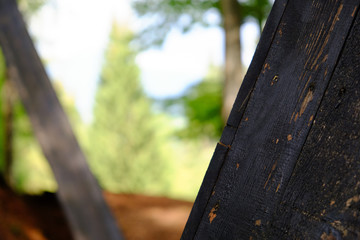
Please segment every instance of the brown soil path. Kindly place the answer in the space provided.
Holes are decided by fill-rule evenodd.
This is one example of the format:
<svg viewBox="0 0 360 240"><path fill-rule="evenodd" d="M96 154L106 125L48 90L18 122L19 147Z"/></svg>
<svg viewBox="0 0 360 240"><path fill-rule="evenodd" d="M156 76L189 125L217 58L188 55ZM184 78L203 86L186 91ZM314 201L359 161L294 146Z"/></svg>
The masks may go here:
<svg viewBox="0 0 360 240"><path fill-rule="evenodd" d="M188 202L159 197L153 197L137 195L131 195L104 193L104 195L117 220L120 225L127 240L159 240L163 239L172 240L179 240L191 209L192 203ZM18 196L6 187L0 187L0 239L5 240L67 240L71 238L68 226L54 194L48 193L41 196Z"/></svg>

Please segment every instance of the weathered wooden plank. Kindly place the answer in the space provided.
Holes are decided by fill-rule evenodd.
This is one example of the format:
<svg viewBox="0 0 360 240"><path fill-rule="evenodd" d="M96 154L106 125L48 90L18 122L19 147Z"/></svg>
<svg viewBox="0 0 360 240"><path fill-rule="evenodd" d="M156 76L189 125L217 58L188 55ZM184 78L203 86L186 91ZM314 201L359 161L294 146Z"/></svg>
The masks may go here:
<svg viewBox="0 0 360 240"><path fill-rule="evenodd" d="M192 239L195 235L201 219L203 215L209 199L213 191L213 188L227 154L236 132L238 124L243 114L245 108L249 99L248 97L253 89L258 75L262 68L262 62L264 61L276 32L277 27L282 16L287 2L287 0L279 0L273 5L275 6L272 10L267 21L257 49L254 55L252 63L245 77L234 106L228 120L227 125L224 130L220 142L216 148L207 171L195 202L181 238L182 239Z"/></svg>
<svg viewBox="0 0 360 240"><path fill-rule="evenodd" d="M286 7L269 50L261 63L262 71L256 76L253 90L248 91L240 90L239 96L249 96L242 114L241 107L245 98L238 98L233 108L241 114L233 113L232 126L235 130L234 137L225 130L221 141L229 148L218 175L211 177L215 180L210 195L202 196L197 201L207 201L206 207L195 234L183 239L253 239L258 238L283 239L289 238L288 231L271 231L278 220L275 216L283 214L278 207L282 201L282 195L287 196L296 189L296 183L290 193L285 194L294 169L308 135L322 99L353 23L359 4L359 0L345 1L334 0L328 1L301 1L289 0ZM294 224L288 223L294 229L290 238L306 238L307 235ZM329 232L320 227L323 223L319 222L313 226L313 237ZM312 220L309 216L300 215L299 222ZM188 222L194 221L191 214ZM278 228L282 229L281 224L277 224Z"/></svg>
<svg viewBox="0 0 360 240"><path fill-rule="evenodd" d="M75 240L122 239L121 235L107 205L104 200L101 190L89 169L84 156L73 133L69 122L58 100L26 29L25 25L14 0L0 0L0 44L6 58L8 70L11 80L13 80L30 118L35 134L39 141L43 151L51 166L58 184L58 190L57 194L69 221Z"/></svg>
<svg viewBox="0 0 360 240"><path fill-rule="evenodd" d="M305 239L360 239L360 143L360 26L360 14L358 14L355 23L330 82L317 114L314 118L314 123L280 203L273 217L272 224L266 229L274 239L285 234L292 239L301 232ZM292 225L298 226L295 230Z"/></svg>

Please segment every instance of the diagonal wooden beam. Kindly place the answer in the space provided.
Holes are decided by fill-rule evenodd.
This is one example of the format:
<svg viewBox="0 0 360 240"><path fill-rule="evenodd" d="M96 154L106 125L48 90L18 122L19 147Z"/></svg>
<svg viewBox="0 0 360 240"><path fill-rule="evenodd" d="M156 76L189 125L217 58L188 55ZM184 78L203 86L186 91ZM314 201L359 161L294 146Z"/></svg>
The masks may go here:
<svg viewBox="0 0 360 240"><path fill-rule="evenodd" d="M89 168L64 111L61 106L27 31L21 15L14 0L0 0L0 44L6 59L9 75L17 90L30 118L34 131L43 151L51 166L58 184L58 190L57 194L70 224L74 238L78 240L98 240L102 239L113 240L119 240L123 239L115 221L104 199L100 188Z"/></svg>
<svg viewBox="0 0 360 240"><path fill-rule="evenodd" d="M326 1L306 0L277 0L270 15L251 65L245 78L220 141L215 151L182 236L182 240L201 239L360 239L360 211L360 80L360 0L330 0Z"/></svg>

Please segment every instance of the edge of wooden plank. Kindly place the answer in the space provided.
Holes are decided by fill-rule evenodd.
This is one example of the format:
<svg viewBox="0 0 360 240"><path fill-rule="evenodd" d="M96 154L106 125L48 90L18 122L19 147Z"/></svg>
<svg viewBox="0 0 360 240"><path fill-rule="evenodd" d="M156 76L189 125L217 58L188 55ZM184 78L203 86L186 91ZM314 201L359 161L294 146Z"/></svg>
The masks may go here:
<svg viewBox="0 0 360 240"><path fill-rule="evenodd" d="M226 126L223 131L220 142L216 147L214 154L211 160L190 214L181 238L182 240L189 239L194 239L195 236L209 199L214 189L217 178L232 142L241 119L254 86L261 71L264 62L286 7L288 0L276 0L270 13L263 31L260 40L249 68L245 76L231 112Z"/></svg>
<svg viewBox="0 0 360 240"><path fill-rule="evenodd" d="M196 236L195 239L220 239L228 237L234 236L234 231L232 230L236 229L235 231L239 233L241 232L241 236L246 237L250 237L248 236L244 236L245 232L249 234L250 229L245 227L240 230L239 227L241 226L245 226L250 222L255 223L254 228L252 231L261 231L261 229L269 222L265 220L267 219L262 219L262 214L263 213L267 214L269 217L270 215L267 209L263 209L259 211L255 208L259 206L259 204L254 208L252 210L256 209L256 211L252 211L247 217L248 217L245 221L239 222L239 221L235 223L233 222L221 221L221 216L225 219L239 219L236 217L241 215L237 214L237 216L232 216L232 211L235 211L235 209L231 207L231 209L228 208L228 213L224 213L224 208L223 208L221 213L220 209L218 212L218 207L219 207L218 203L221 202L223 206L235 206L235 205L239 206L239 200L240 202L239 196L238 194L235 198L234 195L230 196L229 189L234 183L233 179L229 179L232 175L231 173L235 171L236 161L231 161L237 159L239 155L243 155L241 151L242 150L241 147L248 146L244 148L248 148L249 147L246 143L247 140L242 139L244 140L241 145L233 146L232 147L231 151L229 153L228 157L224 163L221 170L223 172L222 174L223 180L226 179L228 180L222 182L222 186L220 181L221 177L219 177L216 183L219 188L214 195L208 204L206 213L211 213L208 215L203 214L202 224L198 227L198 231ZM266 81L267 79L271 80L274 75L272 74L277 74L278 72L272 66L272 71L268 71L266 77L262 77L255 83L257 84L256 89L251 96L251 99L259 92L255 92L260 89L259 85L262 84L263 86L267 86L266 84L270 85L270 81ZM241 214L247 212L247 207L254 206L255 206L254 203L256 203L256 199L252 199L252 201L249 201L247 205L246 206L242 205L243 210ZM338 18L337 19L338 14L340 14L342 8L342 4L337 10L336 12L337 12L334 19L333 24L334 25ZM214 210L218 216L216 219L220 221L216 221L211 224L212 221L211 216ZM252 131L248 132L247 132L246 136L250 136L254 133L256 133L257 129L252 129ZM242 130L243 128L243 123L247 122L247 118L246 118L241 115L240 118L244 118L246 119L241 119ZM298 104L294 105L294 110L300 111L300 105L302 104ZM341 50L342 43L339 43L336 47L336 49ZM277 166L271 164L266 167L270 170L275 166ZM227 199L231 199L233 200L232 205L230 202L230 204L226 202L226 197ZM314 87L310 85L309 87L309 91L313 92L314 91ZM259 158L266 158L265 155L260 152L259 156L261 157ZM294 134L298 129L293 128L290 129ZM236 136L241 138L241 136L245 136L241 133L237 134L236 135ZM247 191L243 191L241 196L246 196ZM269 51L268 55L276 56L277 54L274 55L274 51L276 51L276 48L271 55ZM321 93L326 85L326 84L323 84L321 88ZM273 185L273 190L277 192L276 185ZM246 107L249 108L251 104L251 100L250 101ZM307 118L310 117L310 112L307 112L308 116L305 119L309 119ZM252 160L254 160L258 158L257 156L253 156ZM350 14L353 10L349 12L349 8L346 9L350 16ZM224 198L219 198L220 194L221 195L225 196L225 200ZM256 222L256 221L261 219L263 220L261 225L261 223L260 222ZM341 34L337 34L338 38L342 38ZM262 187L261 185L259 189L260 189L259 193L262 192ZM290 140L288 137L287 141L291 141L292 139L290 134ZM238 150L240 150L235 156L234 152ZM251 105L252 109L256 108L256 105L254 108L254 104ZM263 114L261 119L266 119L263 117L267 114ZM272 163L276 162L278 161L274 158ZM291 166L289 166L288 170L292 171ZM255 175L250 175L256 178L259 176ZM302 137L303 140L304 134L306 134L307 133L303 132ZM267 177L268 176L262 176L266 178L264 178L264 183ZM314 58L315 63L318 59L319 58ZM285 118L290 118L291 112L290 111L290 115ZM291 43L290 48L295 43ZM316 104L313 101L311 105L312 105ZM235 158L231 159L232 154ZM313 56L317 57L319 55L317 54ZM284 79L289 79L289 77L285 77ZM300 127L299 123L300 121L296 122ZM296 22L295 18L291 18ZM304 120L304 117L300 120L302 121ZM286 139L286 135L282 136ZM265 151L262 153L266 153L269 151ZM290 8L290 1L288 5ZM344 19L342 17L341 15L340 19ZM279 32L280 36L281 35L283 34ZM282 53L286 54L286 51ZM335 59L333 54L333 60ZM269 137L268 140L272 140ZM293 1L292 3L296 2L297 1ZM299 91L300 96L302 96L302 93L301 95ZM236 223L238 225L235 227ZM288 10L288 7L285 9ZM283 19L286 16L284 15ZM337 41L340 42L344 42L342 41ZM319 86L316 88L319 89ZM256 214L251 214L251 213L255 213ZM280 76L282 75L280 72ZM259 138L256 140L260 140ZM272 199L268 199L266 200L270 200ZM327 71L326 69L325 74ZM251 117L248 118L252 119ZM335 55L338 56L338 54ZM333 67L330 68L333 69ZM259 112L256 113L259 114ZM307 125L307 123L304 124ZM291 148L290 151L292 151ZM287 153L284 154L287 155ZM292 159L295 160L295 158ZM271 171L270 174L272 174ZM350 26L352 25L347 25ZM285 70L286 72L286 67ZM314 110L313 108L312 111ZM268 150L270 149L265 149ZM263 155L265 156L260 156Z"/></svg>

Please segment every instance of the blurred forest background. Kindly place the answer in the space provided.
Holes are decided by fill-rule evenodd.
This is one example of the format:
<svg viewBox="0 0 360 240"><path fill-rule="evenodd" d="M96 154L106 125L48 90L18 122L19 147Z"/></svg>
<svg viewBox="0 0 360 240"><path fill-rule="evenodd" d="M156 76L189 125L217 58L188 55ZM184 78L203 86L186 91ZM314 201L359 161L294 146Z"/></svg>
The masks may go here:
<svg viewBox="0 0 360 240"><path fill-rule="evenodd" d="M130 27L114 22L112 28L104 58L99 84L97 89L92 121L88 123L84 122L75 106L74 98L66 92L60 82L54 79L53 85L74 129L92 170L103 189L115 193L135 193L151 195L158 195L189 200L194 200L226 120L245 71L240 56L241 43L240 32L241 26L248 21L256 21L260 32L271 6L271 1L265 0L211 0L207 1L197 0L188 1L178 0L133 0L132 6L139 19L143 19L145 25L139 32L133 32ZM138 53L150 47L161 47L164 39L172 28L180 29L184 33L196 26L209 26L213 24L203 17L208 12L215 12L222 18L218 25L223 28L226 39L224 66L210 65L207 75L196 84L189 87L183 95L169 99L155 100L146 95L141 84L140 69L137 65L135 59ZM57 186L50 168L35 138L27 115L6 73L5 61L0 53L0 105L1 109L0 126L0 171L6 182L18 193L37 194L56 191ZM47 0L17 0L26 20L30 18L45 4Z"/></svg>

